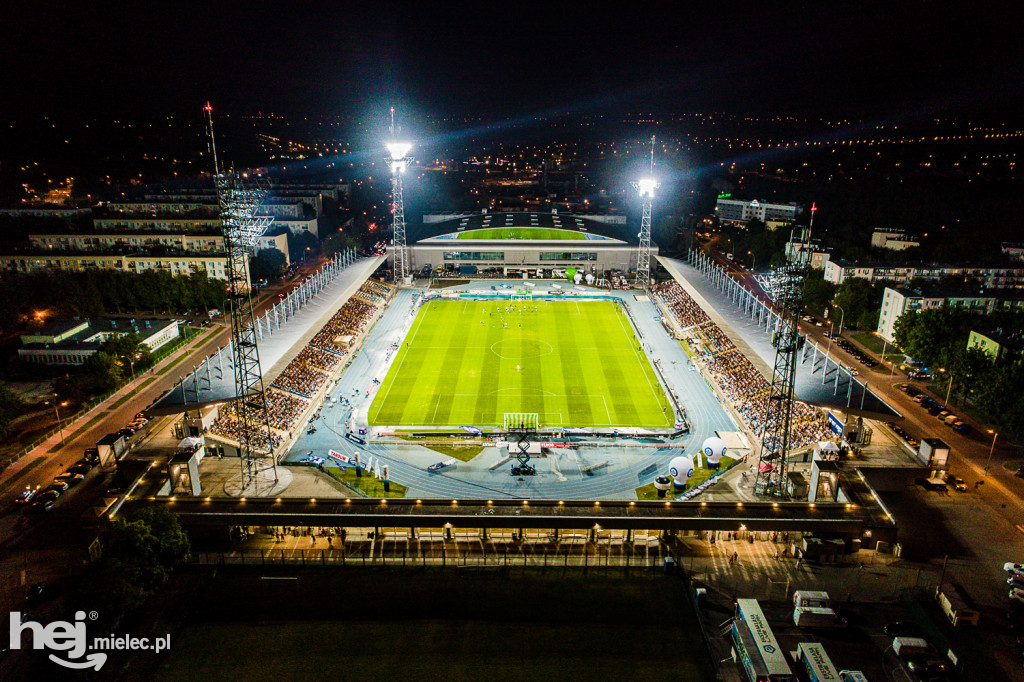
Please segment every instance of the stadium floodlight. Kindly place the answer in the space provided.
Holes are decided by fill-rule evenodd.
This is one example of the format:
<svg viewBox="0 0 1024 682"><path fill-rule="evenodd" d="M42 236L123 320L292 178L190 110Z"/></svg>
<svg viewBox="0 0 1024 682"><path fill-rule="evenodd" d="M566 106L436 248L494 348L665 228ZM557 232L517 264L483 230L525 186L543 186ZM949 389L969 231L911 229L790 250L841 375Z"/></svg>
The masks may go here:
<svg viewBox="0 0 1024 682"><path fill-rule="evenodd" d="M389 152L391 160L396 161L405 159L412 147L412 143L402 142L390 142L385 145Z"/></svg>
<svg viewBox="0 0 1024 682"><path fill-rule="evenodd" d="M659 186L657 182L654 178L642 178L636 183L637 191L641 197L653 197L654 189Z"/></svg>

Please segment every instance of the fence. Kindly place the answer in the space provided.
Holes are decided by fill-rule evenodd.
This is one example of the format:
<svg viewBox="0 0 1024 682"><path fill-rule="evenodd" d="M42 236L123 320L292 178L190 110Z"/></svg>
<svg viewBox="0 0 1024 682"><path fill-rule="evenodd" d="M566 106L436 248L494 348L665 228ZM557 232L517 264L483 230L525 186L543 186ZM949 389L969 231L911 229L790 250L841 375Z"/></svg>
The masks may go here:
<svg viewBox="0 0 1024 682"><path fill-rule="evenodd" d="M480 569L495 569L507 567L607 569L639 569L651 571L661 570L669 554L658 547L650 552L624 553L620 554L580 551L550 550L541 548L536 551L524 551L520 548L477 552L469 552L442 546L440 552L379 552L370 547L348 549L263 549L228 551L193 551L188 562L195 565L244 565L359 566L397 566L474 567Z"/></svg>

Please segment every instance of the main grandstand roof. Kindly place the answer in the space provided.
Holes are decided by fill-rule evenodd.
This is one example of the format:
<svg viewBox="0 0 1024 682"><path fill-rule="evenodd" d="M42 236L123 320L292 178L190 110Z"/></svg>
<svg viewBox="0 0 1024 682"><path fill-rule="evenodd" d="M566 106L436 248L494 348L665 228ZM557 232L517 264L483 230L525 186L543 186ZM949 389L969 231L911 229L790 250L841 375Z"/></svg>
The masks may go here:
<svg viewBox="0 0 1024 682"><path fill-rule="evenodd" d="M636 234L630 227L624 215L603 215L583 216L572 214L545 212L511 211L507 212L436 214L424 215L421 226L408 225L408 238L410 242L426 242L435 243L458 239L463 242L470 240L505 241L509 239L522 239L536 241L567 241L578 242L586 240L589 246L605 244L639 243Z"/></svg>

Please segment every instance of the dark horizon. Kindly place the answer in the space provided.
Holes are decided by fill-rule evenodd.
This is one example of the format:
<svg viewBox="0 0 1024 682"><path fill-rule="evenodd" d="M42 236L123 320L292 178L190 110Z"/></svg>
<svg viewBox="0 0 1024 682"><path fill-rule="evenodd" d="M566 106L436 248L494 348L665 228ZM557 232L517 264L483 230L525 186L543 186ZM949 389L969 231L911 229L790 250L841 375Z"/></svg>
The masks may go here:
<svg viewBox="0 0 1024 682"><path fill-rule="evenodd" d="M10 37L0 48L7 82L6 117L17 122L41 118L188 115L209 98L224 113L376 119L392 103L416 118L467 116L492 120L543 115L620 114L628 112L711 112L888 121L931 116L981 115L993 121L1018 119L1022 95L1019 73L1024 47L1012 31L1014 18L996 8L946 7L916 1L909 6L859 5L856 9L786 3L770 9L736 6L727 11L656 4L601 13L574 7L512 8L468 13L460 9L380 4L336 8L304 3L249 6L242 10L186 3L170 10L154 6L73 6L39 3L9 9Z"/></svg>

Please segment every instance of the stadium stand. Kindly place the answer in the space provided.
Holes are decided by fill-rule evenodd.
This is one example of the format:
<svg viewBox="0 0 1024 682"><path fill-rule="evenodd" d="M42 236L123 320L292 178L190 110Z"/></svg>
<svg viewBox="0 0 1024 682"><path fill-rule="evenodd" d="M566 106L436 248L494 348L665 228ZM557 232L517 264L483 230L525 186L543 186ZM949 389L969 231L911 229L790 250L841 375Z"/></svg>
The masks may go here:
<svg viewBox="0 0 1024 682"><path fill-rule="evenodd" d="M654 290L676 318L692 348L704 349L704 353L694 358L728 398L750 431L760 436L765 424L770 384L764 377L676 281L657 284ZM832 438L832 433L815 409L805 403L797 402L794 409L791 433L793 447L801 447Z"/></svg>

